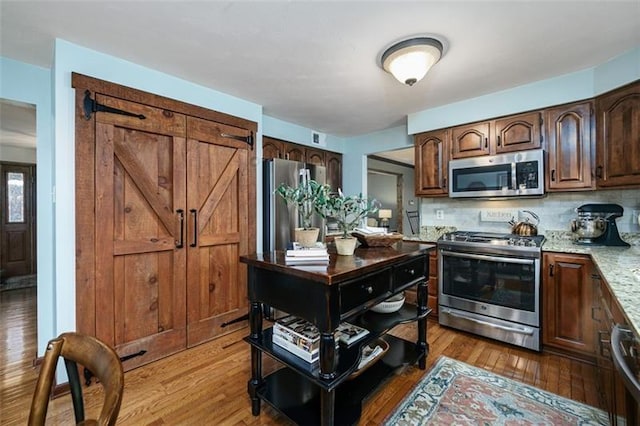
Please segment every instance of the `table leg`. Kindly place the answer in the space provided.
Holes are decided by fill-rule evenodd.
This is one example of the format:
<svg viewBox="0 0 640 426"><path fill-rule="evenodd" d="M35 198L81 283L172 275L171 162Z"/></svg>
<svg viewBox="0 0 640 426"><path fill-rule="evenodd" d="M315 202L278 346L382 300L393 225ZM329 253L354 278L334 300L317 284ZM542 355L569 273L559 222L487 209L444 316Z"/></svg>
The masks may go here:
<svg viewBox="0 0 640 426"><path fill-rule="evenodd" d="M420 369L426 369L426 360L428 352L427 333L427 320L425 315L424 317L418 320L418 326L417 349L421 354L418 365ZM427 301L428 297L428 283L426 280L419 283L417 291L418 307L418 314L421 315L425 313L428 309Z"/></svg>
<svg viewBox="0 0 640 426"><path fill-rule="evenodd" d="M321 332L319 351L319 359L320 371L319 375L321 379L331 379L335 377L336 371L335 339L333 332Z"/></svg>
<svg viewBox="0 0 640 426"><path fill-rule="evenodd" d="M330 391L323 389L321 391L321 426L334 426L335 406L335 391L333 390Z"/></svg>
<svg viewBox="0 0 640 426"><path fill-rule="evenodd" d="M257 389L262 383L262 352L257 348L253 346L251 348L251 378L248 383L248 393L250 397L252 405L252 414L257 417L260 413L260 400L257 394ZM262 331L262 307L260 303L255 302L251 302L250 313L249 311L250 333L250 337L258 339Z"/></svg>

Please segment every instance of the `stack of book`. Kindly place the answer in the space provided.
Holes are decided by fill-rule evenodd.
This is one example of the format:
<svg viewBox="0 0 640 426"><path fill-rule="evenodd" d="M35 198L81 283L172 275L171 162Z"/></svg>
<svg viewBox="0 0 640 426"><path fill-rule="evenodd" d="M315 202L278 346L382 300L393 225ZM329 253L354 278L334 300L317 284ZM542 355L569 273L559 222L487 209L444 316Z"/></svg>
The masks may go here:
<svg viewBox="0 0 640 426"><path fill-rule="evenodd" d="M316 246L310 247L304 247L295 241L291 248L286 251L285 258L286 265L325 265L329 263L329 255L325 245L319 242L317 242Z"/></svg>
<svg viewBox="0 0 640 426"><path fill-rule="evenodd" d="M318 362L319 356L319 346L320 334L316 327L306 321L294 316L288 316L276 321L273 327L273 333L272 338L273 344L285 349L295 355L310 363L314 363Z"/></svg>
<svg viewBox="0 0 640 426"><path fill-rule="evenodd" d="M312 324L304 320L294 316L287 316L276 321L273 327L273 331L272 338L273 344L285 349L291 353L310 363L314 363L318 362L319 356L319 348L320 334L317 328ZM336 346L340 341L344 344L349 345L359 340L370 332L361 327L346 322L342 322L339 326L335 333Z"/></svg>

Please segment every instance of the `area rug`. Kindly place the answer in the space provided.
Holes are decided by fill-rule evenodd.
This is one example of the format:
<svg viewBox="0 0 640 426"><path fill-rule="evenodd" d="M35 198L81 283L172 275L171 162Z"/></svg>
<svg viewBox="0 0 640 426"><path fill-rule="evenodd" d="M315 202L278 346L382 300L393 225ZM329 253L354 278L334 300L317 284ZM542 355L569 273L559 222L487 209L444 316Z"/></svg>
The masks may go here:
<svg viewBox="0 0 640 426"><path fill-rule="evenodd" d="M446 357L441 355L428 373L415 387L411 392L385 420L385 425L403 426L414 425L475 425L554 425L609 425L607 413L598 409L486 371Z"/></svg>

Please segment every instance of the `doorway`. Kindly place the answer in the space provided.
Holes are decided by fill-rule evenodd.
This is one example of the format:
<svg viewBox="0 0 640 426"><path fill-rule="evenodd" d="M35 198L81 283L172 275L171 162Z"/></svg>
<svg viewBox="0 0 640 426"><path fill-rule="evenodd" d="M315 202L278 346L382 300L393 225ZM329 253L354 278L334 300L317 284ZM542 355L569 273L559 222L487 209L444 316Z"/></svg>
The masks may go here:
<svg viewBox="0 0 640 426"><path fill-rule="evenodd" d="M383 219L378 219L378 226L388 227L388 231L403 233L403 186L404 186L402 174L372 169L368 169L368 176L367 180L368 196L377 200L380 204L380 210L387 210L387 217L383 224Z"/></svg>
<svg viewBox="0 0 640 426"><path fill-rule="evenodd" d="M0 370L7 373L6 379L0 385L0 393L3 397L33 378L23 373L31 368L37 356L37 309L36 202L36 105L4 99L0 99L0 280L0 334L2 341L9 342L0 349Z"/></svg>

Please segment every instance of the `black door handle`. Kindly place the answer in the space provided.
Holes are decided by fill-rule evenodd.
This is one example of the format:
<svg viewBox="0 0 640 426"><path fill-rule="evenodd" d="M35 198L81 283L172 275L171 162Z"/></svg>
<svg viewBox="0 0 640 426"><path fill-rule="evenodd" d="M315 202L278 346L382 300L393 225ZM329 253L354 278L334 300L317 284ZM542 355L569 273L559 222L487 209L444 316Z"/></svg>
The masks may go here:
<svg viewBox="0 0 640 426"><path fill-rule="evenodd" d="M193 219L193 236L192 241L190 245L190 247L196 247L197 245L198 227L197 214L197 210L195 209L190 209L190 214L192 215Z"/></svg>
<svg viewBox="0 0 640 426"><path fill-rule="evenodd" d="M175 244L176 248L183 248L184 246L184 211L183 209L179 209L175 211L178 215L179 225L179 240L177 240Z"/></svg>

